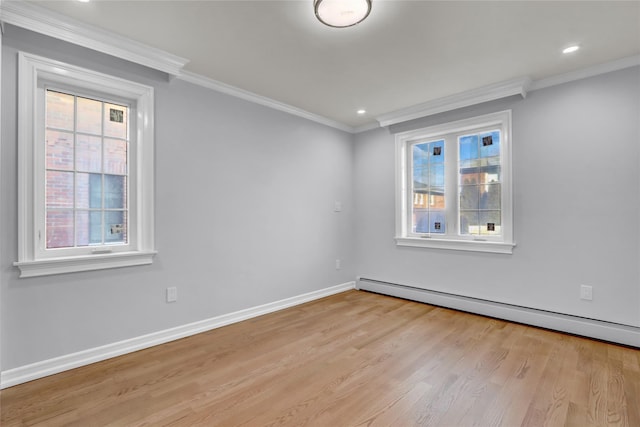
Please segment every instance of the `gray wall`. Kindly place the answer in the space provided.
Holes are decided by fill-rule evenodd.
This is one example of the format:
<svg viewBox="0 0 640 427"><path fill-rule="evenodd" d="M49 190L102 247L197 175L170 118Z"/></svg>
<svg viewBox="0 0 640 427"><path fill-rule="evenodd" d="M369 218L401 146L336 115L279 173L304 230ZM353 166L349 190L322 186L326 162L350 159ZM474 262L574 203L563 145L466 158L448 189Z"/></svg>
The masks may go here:
<svg viewBox="0 0 640 427"><path fill-rule="evenodd" d="M395 126L391 129L380 129L357 135L355 139L356 273L362 277L528 307L636 326L640 326L639 236L640 204L639 148L640 144L640 69L636 67L528 93L527 99L508 99ZM511 107L513 114L514 233L517 245L512 255L489 254L397 247L394 241L394 131L401 131L472 116ZM579 300L579 284L593 285L593 301Z"/></svg>
<svg viewBox="0 0 640 427"><path fill-rule="evenodd" d="M0 173L0 267L1 361L4 370L169 328L343 283L360 276L551 311L640 326L639 242L640 194L640 71L637 67L529 93L525 100L512 98L394 126L394 132L512 107L516 247L513 255L483 254L400 247L394 243L394 137L389 129L378 129L354 136L315 123L176 80L158 72L7 25L2 54L2 137ZM12 262L17 259L17 181L16 160L17 50L23 50L152 85L156 88L156 243L159 254L152 265L20 280ZM578 300L580 283L594 286L593 302ZM165 304L165 288L178 286L178 303ZM334 200L343 202L343 213L333 213ZM335 258L342 258L342 270L334 270Z"/></svg>
<svg viewBox="0 0 640 427"><path fill-rule="evenodd" d="M4 370L239 310L351 281L355 276L352 245L352 180L353 148L352 135L315 123L168 77L164 74L7 25L2 54L2 190L0 196L2 237L0 244L2 366ZM156 241L158 254L152 266L136 267L18 280L18 271L11 263L17 259L17 180L16 161L17 51L22 50L105 72L154 86L156 101ZM165 303L165 288L178 286L178 302L170 304ZM335 199L344 203L342 213L333 213ZM335 271L335 258L342 258L342 270Z"/></svg>

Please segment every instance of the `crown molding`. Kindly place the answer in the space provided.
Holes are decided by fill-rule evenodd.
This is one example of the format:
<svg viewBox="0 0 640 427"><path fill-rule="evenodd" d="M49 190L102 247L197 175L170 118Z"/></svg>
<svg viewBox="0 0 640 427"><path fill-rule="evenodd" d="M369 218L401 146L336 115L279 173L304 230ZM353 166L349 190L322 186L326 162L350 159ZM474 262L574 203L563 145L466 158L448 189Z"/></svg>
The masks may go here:
<svg viewBox="0 0 640 427"><path fill-rule="evenodd" d="M532 82L529 90L532 91L558 85L590 77L640 65L640 55L631 56L623 58L613 61L558 75Z"/></svg>
<svg viewBox="0 0 640 427"><path fill-rule="evenodd" d="M297 116L337 129L350 133L355 133L355 128L336 121L269 98L221 82L198 74L187 71L182 71L177 77L178 79L239 98L248 101Z"/></svg>
<svg viewBox="0 0 640 427"><path fill-rule="evenodd" d="M118 35L83 23L36 5L19 0L0 1L0 21L36 32L58 39L116 57L173 75L178 75L188 61L187 59L177 56Z"/></svg>
<svg viewBox="0 0 640 427"><path fill-rule="evenodd" d="M520 95L525 98L528 91L529 92L611 72L640 65L640 55L635 55L566 73L534 81L527 77L503 82L441 98L385 114L376 118L381 127L387 126L418 118L498 99L514 95ZM365 127L355 129L356 133L366 130L369 130Z"/></svg>
<svg viewBox="0 0 640 427"><path fill-rule="evenodd" d="M391 112L380 116L376 118L379 123L383 127L427 116L499 99L515 95L520 95L524 98L531 83L530 77L522 77L501 82L430 101Z"/></svg>
<svg viewBox="0 0 640 427"><path fill-rule="evenodd" d="M353 128L353 133L357 134L360 133L375 129L380 127L377 122L373 122L371 123L367 123Z"/></svg>

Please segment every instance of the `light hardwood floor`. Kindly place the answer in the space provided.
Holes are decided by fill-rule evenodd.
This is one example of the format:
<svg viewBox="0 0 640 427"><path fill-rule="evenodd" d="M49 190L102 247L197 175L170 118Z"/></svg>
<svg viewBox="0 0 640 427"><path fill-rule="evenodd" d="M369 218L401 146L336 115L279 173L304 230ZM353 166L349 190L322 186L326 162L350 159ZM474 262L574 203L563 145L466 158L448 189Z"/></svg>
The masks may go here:
<svg viewBox="0 0 640 427"><path fill-rule="evenodd" d="M33 425L50 426L269 426L273 425L352 426L609 426L640 426L640 350L634 349L366 292L350 291L324 299L11 388L1 391L1 426Z"/></svg>

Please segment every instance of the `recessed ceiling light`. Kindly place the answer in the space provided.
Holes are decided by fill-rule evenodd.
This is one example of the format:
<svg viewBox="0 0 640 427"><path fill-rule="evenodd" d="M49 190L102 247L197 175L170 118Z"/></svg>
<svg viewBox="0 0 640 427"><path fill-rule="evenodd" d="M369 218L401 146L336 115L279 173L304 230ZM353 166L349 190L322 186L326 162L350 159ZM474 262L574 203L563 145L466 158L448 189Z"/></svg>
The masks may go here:
<svg viewBox="0 0 640 427"><path fill-rule="evenodd" d="M362 109L358 110L357 109L357 114L360 115L364 115L366 112L366 110Z"/></svg>
<svg viewBox="0 0 640 427"><path fill-rule="evenodd" d="M571 53L576 51L579 50L580 47L578 45L575 45L565 48L562 52L565 54Z"/></svg>
<svg viewBox="0 0 640 427"><path fill-rule="evenodd" d="M78 0L79 2L83 2L87 3L91 0Z"/></svg>

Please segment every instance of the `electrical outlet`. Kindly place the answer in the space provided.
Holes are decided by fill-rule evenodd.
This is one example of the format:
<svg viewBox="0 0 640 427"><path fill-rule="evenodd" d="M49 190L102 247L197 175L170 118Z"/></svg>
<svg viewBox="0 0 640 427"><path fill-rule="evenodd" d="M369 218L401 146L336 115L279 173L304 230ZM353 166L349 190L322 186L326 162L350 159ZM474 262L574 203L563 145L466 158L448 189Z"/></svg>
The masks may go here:
<svg viewBox="0 0 640 427"><path fill-rule="evenodd" d="M168 287L166 290L166 299L168 303L177 301L177 287Z"/></svg>
<svg viewBox="0 0 640 427"><path fill-rule="evenodd" d="M593 290L592 286L585 285L581 285L580 288L580 299L585 300L589 300L589 301L593 300Z"/></svg>
<svg viewBox="0 0 640 427"><path fill-rule="evenodd" d="M335 264L335 268L336 270L340 270L341 266L341 261L340 259L336 259Z"/></svg>

